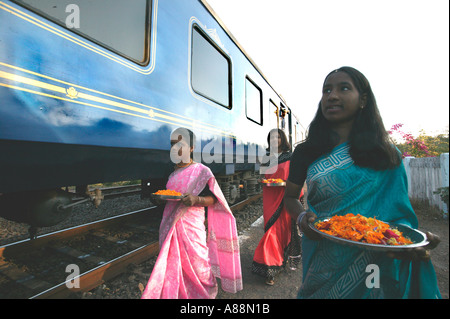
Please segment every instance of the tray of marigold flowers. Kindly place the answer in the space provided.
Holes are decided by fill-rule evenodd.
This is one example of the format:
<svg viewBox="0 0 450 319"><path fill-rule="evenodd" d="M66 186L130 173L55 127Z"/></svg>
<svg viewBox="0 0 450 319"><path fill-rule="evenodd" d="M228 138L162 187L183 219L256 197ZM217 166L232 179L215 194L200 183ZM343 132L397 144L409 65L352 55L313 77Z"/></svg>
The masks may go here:
<svg viewBox="0 0 450 319"><path fill-rule="evenodd" d="M406 249L424 246L428 244L426 235L420 231L401 224L394 224L381 221L375 218L365 217L359 214L355 215L350 213L342 216L335 215L335 216L317 219L310 225L312 229L323 237L341 244L359 247L372 250L387 251L398 251Z"/></svg>
<svg viewBox="0 0 450 319"><path fill-rule="evenodd" d="M270 178L266 179L262 179L260 182L266 186L271 187L282 187L286 186L286 185L285 181L279 178Z"/></svg>
<svg viewBox="0 0 450 319"><path fill-rule="evenodd" d="M162 200L181 200L183 197L182 193L179 192L174 190L168 189L164 189L166 190L159 190L151 195Z"/></svg>

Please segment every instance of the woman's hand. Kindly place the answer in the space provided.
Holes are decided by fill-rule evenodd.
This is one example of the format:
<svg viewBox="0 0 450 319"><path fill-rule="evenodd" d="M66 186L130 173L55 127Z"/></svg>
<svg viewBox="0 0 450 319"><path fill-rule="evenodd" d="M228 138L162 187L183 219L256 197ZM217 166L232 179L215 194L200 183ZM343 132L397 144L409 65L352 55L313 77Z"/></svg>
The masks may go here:
<svg viewBox="0 0 450 319"><path fill-rule="evenodd" d="M426 232L427 239L430 243L423 247L413 248L407 249L401 252L389 252L388 255L389 257L397 259L415 261L426 261L430 260L431 256L430 251L438 246L441 241L438 235L428 232Z"/></svg>
<svg viewBox="0 0 450 319"><path fill-rule="evenodd" d="M322 237L314 231L310 227L309 223L313 223L317 218L316 214L310 211L309 210L302 218L300 224L300 229L309 239L314 240L320 240Z"/></svg>
<svg viewBox="0 0 450 319"><path fill-rule="evenodd" d="M184 197L181 200L184 205L188 206L192 206L196 205L199 201L199 197L191 194L183 194Z"/></svg>

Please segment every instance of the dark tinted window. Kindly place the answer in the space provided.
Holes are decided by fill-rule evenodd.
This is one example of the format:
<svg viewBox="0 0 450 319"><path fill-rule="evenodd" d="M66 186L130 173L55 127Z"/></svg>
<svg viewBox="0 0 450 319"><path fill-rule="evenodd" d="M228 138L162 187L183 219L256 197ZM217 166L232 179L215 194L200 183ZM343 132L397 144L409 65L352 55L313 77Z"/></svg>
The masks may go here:
<svg viewBox="0 0 450 319"><path fill-rule="evenodd" d="M147 45L148 41L147 37L149 29L149 24L150 9L148 0L135 0L131 1L115 0L21 0L14 1L25 6L67 28L96 42L103 46L140 63L144 63L147 59L148 53ZM77 19L73 4L77 6L76 10L79 12L79 25L74 27L74 23Z"/></svg>
<svg viewBox="0 0 450 319"><path fill-rule="evenodd" d="M262 124L262 93L261 89L248 78L246 78L245 90L246 102L246 111L247 117L258 124Z"/></svg>
<svg viewBox="0 0 450 319"><path fill-rule="evenodd" d="M231 108L230 79L230 64L229 60L213 42L201 31L194 26L192 36L192 47L191 70L191 84L194 91L199 94L225 107Z"/></svg>

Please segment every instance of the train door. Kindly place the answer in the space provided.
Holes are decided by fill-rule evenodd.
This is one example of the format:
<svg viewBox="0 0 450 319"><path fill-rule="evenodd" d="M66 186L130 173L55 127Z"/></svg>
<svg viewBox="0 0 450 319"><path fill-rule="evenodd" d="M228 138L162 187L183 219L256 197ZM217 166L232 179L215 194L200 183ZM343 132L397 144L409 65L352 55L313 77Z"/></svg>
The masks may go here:
<svg viewBox="0 0 450 319"><path fill-rule="evenodd" d="M298 142L299 140L299 127L298 127L299 125L297 121L294 121L293 129L294 131L294 143Z"/></svg>
<svg viewBox="0 0 450 319"><path fill-rule="evenodd" d="M283 130L287 137L289 137L289 132L288 113L288 108L281 103L280 105L279 118L279 128Z"/></svg>
<svg viewBox="0 0 450 319"><path fill-rule="evenodd" d="M292 118L292 114L290 109L289 108L287 113L288 131L288 135L287 135L289 143L290 143L291 147L292 148L294 140L293 139L293 131Z"/></svg>
<svg viewBox="0 0 450 319"><path fill-rule="evenodd" d="M293 122L293 144L295 144L303 140L304 140L304 133L302 129L301 130L301 125L298 120L294 115L292 120Z"/></svg>

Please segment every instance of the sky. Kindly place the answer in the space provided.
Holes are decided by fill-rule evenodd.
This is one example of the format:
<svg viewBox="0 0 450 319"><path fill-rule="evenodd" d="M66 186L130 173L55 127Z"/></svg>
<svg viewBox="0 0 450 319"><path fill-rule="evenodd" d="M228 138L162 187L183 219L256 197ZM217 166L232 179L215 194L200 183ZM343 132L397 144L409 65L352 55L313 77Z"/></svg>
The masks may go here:
<svg viewBox="0 0 450 319"><path fill-rule="evenodd" d="M448 132L449 120L449 0L213 0L206 0L279 94L283 96L289 106L298 116L302 125L306 129L315 115L320 98L323 81L329 72L342 66L351 66L362 72L370 82L386 129L390 129L395 124L401 123L403 132L418 136L422 129L428 136Z"/></svg>

